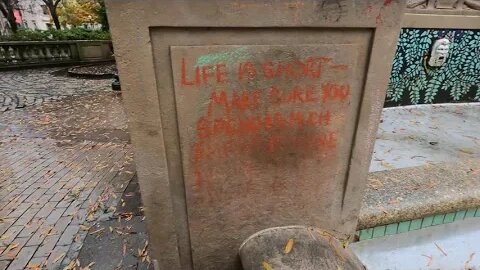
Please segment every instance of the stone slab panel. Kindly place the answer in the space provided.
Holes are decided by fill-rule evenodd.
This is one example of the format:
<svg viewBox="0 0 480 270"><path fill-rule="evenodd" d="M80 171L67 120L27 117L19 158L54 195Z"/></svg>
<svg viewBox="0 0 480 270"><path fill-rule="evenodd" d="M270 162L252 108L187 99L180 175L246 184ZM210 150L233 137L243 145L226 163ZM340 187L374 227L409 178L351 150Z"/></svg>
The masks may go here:
<svg viewBox="0 0 480 270"><path fill-rule="evenodd" d="M321 45L171 46L171 54L180 140L193 259L196 269L215 269L214 264L234 267L237 250L243 239L259 230L274 226L304 224L335 230L342 221L338 214L341 210L353 138L357 121L362 87L355 74L363 72L356 67L359 57L359 47L354 44Z"/></svg>
<svg viewBox="0 0 480 270"><path fill-rule="evenodd" d="M251 211L262 214L254 217L258 220L244 222L253 226L244 226L241 233L229 235L218 243L205 243L207 249L215 245L236 254L238 246L232 251L232 242L240 242L244 234L258 230L271 219L269 226L275 226L275 222L292 220L304 212L281 215L283 220L273 219L277 212L282 213L281 202L274 206L272 197L292 200L284 202L287 208L305 202L299 188L311 189L330 188L336 192L338 188L320 183L311 184L311 171L302 172L306 180L288 195L271 195L266 192L260 197L259 191L272 189L274 171L258 176L269 168L277 168L279 176L289 166L296 170L315 163L317 152L304 146L302 151L294 150L291 158L288 154L293 145L278 148L286 150L268 165L264 148L258 147L257 158L262 164L248 164L254 158L245 153L234 152L221 161L211 170L205 170L211 177L203 177L209 181L199 181L203 190L197 190L191 157L196 138L197 121L206 113L210 96L197 95L196 104L180 103L178 93L178 70L173 70L170 62L175 46L250 45L299 45L334 44L330 47L341 49L344 44L356 44L363 48L357 51L360 61L351 76L351 101L358 101L355 119L344 120L355 122L353 141L342 140L336 149L339 156L349 147L349 173L342 178L343 168L337 163L338 173L332 181L343 179L341 202L335 201L325 210L342 208L337 213L337 230L353 235L374 140L382 106L393 54L405 1L356 1L352 0L330 1L266 1L255 0L233 1L217 1L213 0L193 1L156 0L128 1L107 1L122 87L122 93L129 112L132 141L135 145L138 172L148 226L152 260L161 269L240 269L239 265L232 265L229 253L228 264L221 264L225 258L205 257L205 263L200 264L198 237L209 236L197 226L212 213L195 212L198 206L191 203L197 199L204 207L211 197L204 187L211 183L211 195L219 196L219 202L212 201L211 212L217 211L222 199L226 209L240 212L245 216L254 216L238 206L248 206ZM192 51L191 59L201 53L221 55L199 59L198 67L214 64L216 57L223 57L222 51ZM248 172L257 182L252 185L252 197L243 193ZM232 216L224 210L215 219L217 224L230 224ZM203 81L202 69L198 76L193 68L184 82ZM217 78L216 72L224 67L205 68L205 75L208 80ZM290 113L296 106L271 109L274 114ZM236 136L240 139L230 144L237 147L255 136ZM326 127L313 127L304 136L329 131ZM326 169L318 168L319 177L331 176L333 166ZM227 201L234 195L221 193L224 189L238 194L239 203ZM260 144L265 142L270 132L257 132ZM351 126L331 124L331 128L345 128L345 139ZM280 178L276 183L290 185L294 180ZM217 230L221 234L224 228L220 226L209 228L204 224L204 230ZM264 86L265 82L254 82L248 87ZM353 100L353 95L362 92L362 100ZM232 99L233 89L226 89L225 95ZM217 184L219 179L226 179L225 188ZM207 158L201 168L215 163ZM282 137L296 132L278 131ZM328 215L322 222L333 224ZM281 185L273 187L286 194ZM258 107L256 113L268 107L263 105ZM189 112L196 111L200 114L189 117ZM228 162L232 163L232 169L225 169ZM319 194L319 201L324 201L324 195ZM212 113L217 118L220 109ZM181 63L175 62L176 68L181 67ZM233 221L237 222L244 216L240 216ZM288 56L278 55L279 60ZM200 88L192 90L204 93ZM221 126L221 120L217 125L217 131ZM234 170L239 174L232 178ZM224 78L220 71L219 80Z"/></svg>

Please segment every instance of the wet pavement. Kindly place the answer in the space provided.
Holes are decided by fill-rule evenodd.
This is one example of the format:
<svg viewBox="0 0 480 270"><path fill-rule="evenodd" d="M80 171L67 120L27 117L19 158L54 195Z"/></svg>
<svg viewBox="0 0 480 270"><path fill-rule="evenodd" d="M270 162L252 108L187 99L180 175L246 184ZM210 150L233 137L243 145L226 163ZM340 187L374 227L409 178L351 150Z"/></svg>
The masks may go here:
<svg viewBox="0 0 480 270"><path fill-rule="evenodd" d="M121 103L121 95L111 91L109 79L93 80L70 78L52 74L53 69L37 69L0 73L0 269L72 269L77 263L84 267L93 263L98 265L92 269L126 269L147 268L149 261L145 229L139 203L138 189L127 189L135 171L124 112ZM380 126L371 167L372 172L427 165L434 163L472 161L478 160L479 146L478 131L480 127L480 104L464 105L445 105L409 107L386 109ZM79 251L84 244L88 245L88 249L82 249L78 258Z"/></svg>
<svg viewBox="0 0 480 270"><path fill-rule="evenodd" d="M58 101L70 96L78 96L90 93L95 93L101 91L111 91L107 85L112 81L108 80L99 80L81 79L73 80L65 77L66 69L50 68L43 68L41 69L31 69L8 71L2 71L0 74L0 112L35 105L40 105L47 102Z"/></svg>
<svg viewBox="0 0 480 270"><path fill-rule="evenodd" d="M110 89L111 80L87 80L51 75L52 69L35 69L0 73L0 109L8 106L9 110L0 114L0 269L73 269L80 249L91 227L100 221L116 217L118 203L122 204L122 194L134 175L135 170L125 116L121 103L121 96ZM17 106L23 98L25 106ZM33 98L35 102L26 102ZM10 98L9 104L5 97Z"/></svg>
<svg viewBox="0 0 480 270"><path fill-rule="evenodd" d="M148 246L146 226L143 214L143 208L140 203L140 193L137 178L134 177L125 191L116 212L115 218L100 221L90 228L89 233L85 239L83 247L80 252L78 259L80 265L88 265L94 262L92 269L131 269L153 270L153 266L148 255Z"/></svg>

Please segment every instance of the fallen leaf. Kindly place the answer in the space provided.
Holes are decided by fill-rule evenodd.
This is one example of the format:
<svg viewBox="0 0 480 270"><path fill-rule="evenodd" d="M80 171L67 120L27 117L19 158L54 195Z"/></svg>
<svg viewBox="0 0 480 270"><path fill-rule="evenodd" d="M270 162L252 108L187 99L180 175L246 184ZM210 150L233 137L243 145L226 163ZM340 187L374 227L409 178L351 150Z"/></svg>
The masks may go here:
<svg viewBox="0 0 480 270"><path fill-rule="evenodd" d="M100 228L100 229L94 231L88 234L92 235L100 232L104 230L104 228Z"/></svg>
<svg viewBox="0 0 480 270"><path fill-rule="evenodd" d="M433 256L429 256L422 254L422 256L426 257L428 259L427 264L428 267L431 266L433 260Z"/></svg>
<svg viewBox="0 0 480 270"><path fill-rule="evenodd" d="M89 263L87 266L83 267L80 267L79 270L91 270L91 268L89 268L95 264L95 262L93 262Z"/></svg>
<svg viewBox="0 0 480 270"><path fill-rule="evenodd" d="M439 249L444 256L447 256L447 253L436 243L434 243L437 248L438 249Z"/></svg>
<svg viewBox="0 0 480 270"><path fill-rule="evenodd" d="M289 239L284 249L284 254L289 254L292 250L293 249L294 241L293 239Z"/></svg>
<svg viewBox="0 0 480 270"><path fill-rule="evenodd" d="M381 160L380 165L388 169L395 169L395 166L394 166L387 162L383 161L382 162Z"/></svg>
<svg viewBox="0 0 480 270"><path fill-rule="evenodd" d="M18 243L14 243L10 245L4 252L4 254L6 254L15 249L20 245Z"/></svg>
<svg viewBox="0 0 480 270"><path fill-rule="evenodd" d="M59 261L61 259L67 254L65 253L63 253L61 254L53 260L53 263L55 263Z"/></svg>
<svg viewBox="0 0 480 270"><path fill-rule="evenodd" d="M470 269L469 265L471 261L472 261L475 254L476 253L471 253L468 260L465 262L464 267L465 270L470 270Z"/></svg>
<svg viewBox="0 0 480 270"><path fill-rule="evenodd" d="M40 264L32 264L30 261L29 263L26 267L27 269L32 270L41 270L43 266L40 262Z"/></svg>
<svg viewBox="0 0 480 270"><path fill-rule="evenodd" d="M463 153L470 154L470 155L475 153L470 149L466 148L463 148L458 150Z"/></svg>
<svg viewBox="0 0 480 270"><path fill-rule="evenodd" d="M64 270L74 270L76 267L76 262L74 261L70 261L70 263L66 266L64 266L66 267L62 269Z"/></svg>
<svg viewBox="0 0 480 270"><path fill-rule="evenodd" d="M369 186L374 189L377 190L384 187L384 185L380 180L373 178L371 179L369 179Z"/></svg>
<svg viewBox="0 0 480 270"><path fill-rule="evenodd" d="M80 229L86 231L88 231L91 227L84 225L80 225Z"/></svg>
<svg viewBox="0 0 480 270"><path fill-rule="evenodd" d="M273 270L272 266L267 262L265 261L262 262L263 270Z"/></svg>

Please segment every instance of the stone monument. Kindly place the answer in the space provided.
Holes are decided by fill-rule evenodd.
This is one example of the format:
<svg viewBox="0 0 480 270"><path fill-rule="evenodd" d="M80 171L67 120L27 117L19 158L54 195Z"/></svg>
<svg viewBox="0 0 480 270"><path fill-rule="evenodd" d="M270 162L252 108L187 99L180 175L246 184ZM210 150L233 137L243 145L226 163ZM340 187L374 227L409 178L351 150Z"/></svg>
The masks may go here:
<svg viewBox="0 0 480 270"><path fill-rule="evenodd" d="M175 0L110 0L107 4L117 62L130 123L130 129L136 152L137 168L146 215L153 258L158 262L159 269L240 269L238 249L243 240L257 231L276 226L300 225L313 226L332 231L341 238L348 239L355 231L357 219L395 47L404 3L393 0L370 1L324 0L205 0L199 1Z"/></svg>

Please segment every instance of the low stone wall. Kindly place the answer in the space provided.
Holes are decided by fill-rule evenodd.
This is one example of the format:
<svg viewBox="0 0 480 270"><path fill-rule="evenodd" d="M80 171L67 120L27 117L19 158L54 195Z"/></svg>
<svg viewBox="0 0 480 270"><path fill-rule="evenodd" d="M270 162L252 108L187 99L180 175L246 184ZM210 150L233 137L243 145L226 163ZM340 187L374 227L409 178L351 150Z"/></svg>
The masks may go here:
<svg viewBox="0 0 480 270"><path fill-rule="evenodd" d="M37 66L46 66L68 64L99 62L113 60L113 49L111 41L85 41L22 41L0 42L0 69L6 69Z"/></svg>

